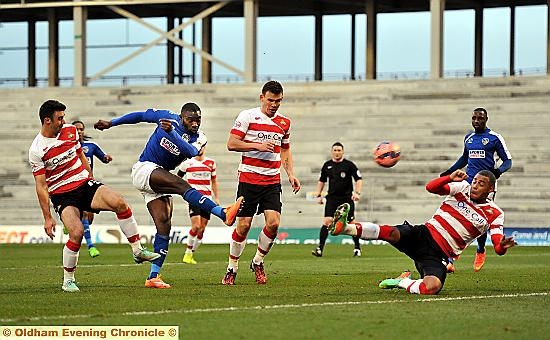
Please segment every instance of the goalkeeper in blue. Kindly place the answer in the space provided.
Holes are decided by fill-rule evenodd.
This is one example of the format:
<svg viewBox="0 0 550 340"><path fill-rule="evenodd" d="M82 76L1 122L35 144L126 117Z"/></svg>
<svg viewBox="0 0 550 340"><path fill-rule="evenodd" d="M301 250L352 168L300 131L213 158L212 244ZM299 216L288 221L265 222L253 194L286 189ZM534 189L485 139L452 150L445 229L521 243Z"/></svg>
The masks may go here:
<svg viewBox="0 0 550 340"><path fill-rule="evenodd" d="M512 167L512 158L510 153L502 136L496 132L487 127L488 114L486 109L481 107L473 109L471 123L474 130L465 135L463 153L453 165L447 170L443 172L440 176L448 175L466 166L467 180L470 184L477 173L482 170L488 170L492 172L497 179ZM480 271L485 263L486 255L485 245L487 240L487 233L485 233L476 240L478 245L475 259L473 267L475 272ZM448 272L455 272L453 260L449 258L449 262L447 266ZM494 200L496 193L496 184L495 189L488 198ZM501 164L497 166L497 159L501 159Z"/></svg>
<svg viewBox="0 0 550 340"><path fill-rule="evenodd" d="M152 262L151 271L144 285L149 288L171 288L170 284L164 282L159 274L168 251L172 211L172 194L181 195L190 205L219 217L226 225L231 226L234 222L242 204L243 198L239 197L235 203L226 208L221 207L189 185L186 181L170 172L184 160L197 156L207 142L205 134L199 130L201 122L201 111L198 105L194 103L186 103L182 107L179 115L168 110L149 109L141 112L132 112L109 121L100 120L93 126L100 131L116 126L126 124L136 124L142 122L157 124L137 162L132 168L132 183L140 192L145 200L147 208L153 220L157 230L154 240L154 249L161 257Z"/></svg>

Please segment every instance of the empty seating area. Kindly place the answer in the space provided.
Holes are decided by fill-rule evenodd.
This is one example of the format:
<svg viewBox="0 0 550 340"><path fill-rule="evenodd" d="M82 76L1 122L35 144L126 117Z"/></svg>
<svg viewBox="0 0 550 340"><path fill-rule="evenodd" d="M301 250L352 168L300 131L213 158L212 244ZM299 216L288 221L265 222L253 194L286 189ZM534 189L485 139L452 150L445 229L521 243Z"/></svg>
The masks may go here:
<svg viewBox="0 0 550 340"><path fill-rule="evenodd" d="M330 147L335 140L344 143L346 156L358 164L366 183L357 211L358 220L371 220L387 224L400 223L405 219L412 223L421 223L431 216L441 199L425 191L424 184L452 165L462 151L462 139L470 127L471 112L475 107L484 106L489 112L488 126L503 135L513 158L513 168L499 179L497 202L505 211L507 226L548 226L550 187L550 117L549 108L550 80L546 77L524 77L445 80L349 82L285 84L285 99L280 111L293 119L291 138L296 173L303 186L302 192L294 196L283 173L283 208L282 227L319 227L324 208L306 199L306 193L315 189L321 164L329 157ZM170 109L178 113L182 103L194 101L203 109L203 128L209 139L207 155L217 160L221 199L226 204L235 198L237 166L241 155L226 150L225 143L234 119L241 110L258 105L261 84L243 85L199 85L117 88L0 89L0 106L6 119L0 126L1 155L0 174L0 224L42 224L42 218L35 194L34 181L27 162L28 147L39 130L38 106L46 99L57 99L68 105L67 122L78 119L85 122L88 134L115 158L111 164L96 163L95 176L125 195L130 203L140 224L152 224L141 196L131 185L130 170L155 125L149 124L116 127L103 132L93 130L93 123L99 119L109 119L126 113L151 107ZM381 140L392 140L401 145L402 160L392 169L381 168L372 161L371 150ZM176 197L173 225L188 225L187 205L180 197ZM114 224L114 214L102 213L96 217L95 224ZM221 226L222 222L212 219L211 226ZM263 219L255 219L258 227Z"/></svg>

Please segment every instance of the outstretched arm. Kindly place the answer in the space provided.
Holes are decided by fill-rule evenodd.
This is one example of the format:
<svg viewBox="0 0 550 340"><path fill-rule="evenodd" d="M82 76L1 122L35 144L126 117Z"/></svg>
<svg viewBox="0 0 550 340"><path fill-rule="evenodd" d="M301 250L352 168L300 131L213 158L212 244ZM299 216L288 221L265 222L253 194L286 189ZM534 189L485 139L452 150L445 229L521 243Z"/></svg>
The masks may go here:
<svg viewBox="0 0 550 340"><path fill-rule="evenodd" d="M165 110L157 110L149 109L146 111L141 111L131 112L122 116L113 119L109 121L104 120L100 120L94 124L94 128L99 130L103 130L108 129L114 126L126 124L134 124L142 122L157 123L162 116L162 112L165 112Z"/></svg>
<svg viewBox="0 0 550 340"><path fill-rule="evenodd" d="M455 170L452 174L441 177L436 178L432 180L426 184L426 189L428 192L440 195L446 195L450 194L450 187L448 183L453 182L460 182L464 180L468 177L464 171L460 170Z"/></svg>
<svg viewBox="0 0 550 340"><path fill-rule="evenodd" d="M511 237L505 237L505 235L501 234L494 234L492 235L491 236L491 240L494 246L494 251L499 255L504 255L507 251L508 248L511 248L517 245L517 244L511 235Z"/></svg>

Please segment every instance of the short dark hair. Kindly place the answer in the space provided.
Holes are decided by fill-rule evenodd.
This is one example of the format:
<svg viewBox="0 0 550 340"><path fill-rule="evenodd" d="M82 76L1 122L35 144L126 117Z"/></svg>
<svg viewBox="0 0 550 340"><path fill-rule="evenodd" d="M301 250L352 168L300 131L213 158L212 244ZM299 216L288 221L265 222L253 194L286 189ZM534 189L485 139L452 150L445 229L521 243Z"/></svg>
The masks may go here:
<svg viewBox="0 0 550 340"><path fill-rule="evenodd" d="M487 177L489 180L490 185L491 185L494 187L496 183L496 176L489 170L482 170L477 173L479 175L481 175Z"/></svg>
<svg viewBox="0 0 550 340"><path fill-rule="evenodd" d="M82 121L78 120L76 120L71 123L73 125L78 124L82 124L85 129L85 125Z"/></svg>
<svg viewBox="0 0 550 340"><path fill-rule="evenodd" d="M42 124L44 124L45 117L46 118L54 119L53 118L53 116L55 112L60 111L64 111L66 110L66 106L62 103L56 100L50 100L52 99L45 101L40 107L39 112L39 116Z"/></svg>
<svg viewBox="0 0 550 340"><path fill-rule="evenodd" d="M283 92L283 88L281 84L277 81L272 80L265 83L262 88L262 94L264 95L268 92L270 92L276 95L284 93Z"/></svg>
<svg viewBox="0 0 550 340"><path fill-rule="evenodd" d="M336 146L340 146L343 150L344 148L344 147L342 143L340 142L337 142L333 143L333 144L331 148L335 147Z"/></svg>
<svg viewBox="0 0 550 340"><path fill-rule="evenodd" d="M485 114L487 117L488 113L486 109L482 107L477 107L479 108L476 108L472 111L475 112L481 112Z"/></svg>
<svg viewBox="0 0 550 340"><path fill-rule="evenodd" d="M187 112L194 113L198 113L200 116L201 111L200 107L195 103L191 102L188 102L183 105L181 109L181 113Z"/></svg>

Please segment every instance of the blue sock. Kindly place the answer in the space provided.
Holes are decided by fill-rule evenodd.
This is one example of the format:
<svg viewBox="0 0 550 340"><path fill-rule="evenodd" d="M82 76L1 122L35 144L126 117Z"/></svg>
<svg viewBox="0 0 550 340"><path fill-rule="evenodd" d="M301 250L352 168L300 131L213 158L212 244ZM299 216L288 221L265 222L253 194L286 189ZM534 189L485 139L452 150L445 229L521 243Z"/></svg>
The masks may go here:
<svg viewBox="0 0 550 340"><path fill-rule="evenodd" d="M485 246L487 239L487 233L484 233L478 237L477 240L478 245L477 250L478 253L484 253L485 251Z"/></svg>
<svg viewBox="0 0 550 340"><path fill-rule="evenodd" d="M158 276L158 272L159 273L168 252L169 241L170 239L168 235L161 235L156 232L155 238L153 244L154 248L154 252L162 255L157 259L152 262L150 275L149 275L148 279L150 279Z"/></svg>
<svg viewBox="0 0 550 340"><path fill-rule="evenodd" d="M89 249L93 247L94 247L94 245L91 237L90 226L88 219L84 218L83 217L82 222L84 229L84 235L88 248Z"/></svg>
<svg viewBox="0 0 550 340"><path fill-rule="evenodd" d="M206 196L203 195L194 188L190 188L181 196L191 205L201 209L201 210L209 212L213 214L223 220L225 220L226 217L222 207L219 206L214 202Z"/></svg>

